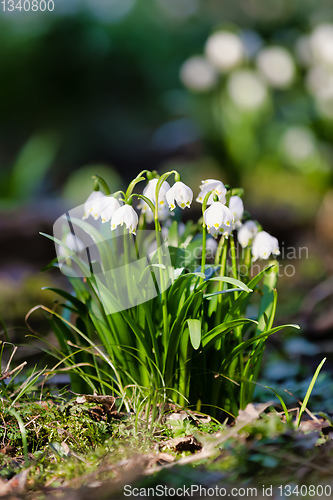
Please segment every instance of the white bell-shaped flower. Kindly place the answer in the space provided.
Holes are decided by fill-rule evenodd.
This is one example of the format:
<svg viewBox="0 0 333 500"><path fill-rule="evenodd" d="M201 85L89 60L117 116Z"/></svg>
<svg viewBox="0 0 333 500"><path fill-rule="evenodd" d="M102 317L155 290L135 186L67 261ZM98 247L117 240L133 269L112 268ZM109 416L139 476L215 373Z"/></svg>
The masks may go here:
<svg viewBox="0 0 333 500"><path fill-rule="evenodd" d="M105 200L103 202L100 212L101 219L103 223L110 221L113 215L121 206L120 202L114 197L112 196L107 196Z"/></svg>
<svg viewBox="0 0 333 500"><path fill-rule="evenodd" d="M229 236L232 231L233 217L231 212L229 208L225 205L218 201L217 202L213 202L211 206L205 210L204 215L204 221L207 227L208 232L215 238L220 234L222 234L227 237Z"/></svg>
<svg viewBox="0 0 333 500"><path fill-rule="evenodd" d="M168 182L164 181L161 186L158 197L158 211L160 220L165 220L169 214L169 210L167 206L166 199L166 193L170 190L170 186ZM158 179L154 178L148 182L147 186L143 189L143 195L150 199L155 206L156 202L156 187ZM154 218L154 215L146 202L142 200L137 207L146 215L147 222L151 222Z"/></svg>
<svg viewBox="0 0 333 500"><path fill-rule="evenodd" d="M276 256L280 254L279 248L279 244L277 239L266 232L262 231L255 236L252 247L252 260L255 261L259 258L264 259L268 259L272 253L272 255Z"/></svg>
<svg viewBox="0 0 333 500"><path fill-rule="evenodd" d="M239 243L242 247L242 248L246 248L257 234L258 232L258 227L257 225L254 221L250 220L244 223L239 229L237 234L237 238Z"/></svg>
<svg viewBox="0 0 333 500"><path fill-rule="evenodd" d="M89 196L84 204L84 211L83 220L87 219L91 214L96 220L100 215L100 210L104 201L105 198L108 198L100 191L93 191Z"/></svg>
<svg viewBox="0 0 333 500"><path fill-rule="evenodd" d="M159 179L153 178L155 179L150 180L147 185L144 189L143 191L143 195L150 199L154 204L155 206L156 200L156 186L158 182ZM166 193L170 190L170 186L168 182L164 181L161 186L159 192L158 199L158 203L161 207L162 206L166 203Z"/></svg>
<svg viewBox="0 0 333 500"><path fill-rule="evenodd" d="M167 191L166 195L166 199L171 210L173 210L176 208L176 204L183 209L186 207L190 207L193 199L193 193L190 187L189 187L182 182L178 181Z"/></svg>
<svg viewBox="0 0 333 500"><path fill-rule="evenodd" d="M127 229L134 234L136 234L136 230L138 223L138 216L136 212L131 205L125 204L119 208L115 211L111 218L111 230L115 230L119 226L125 224Z"/></svg>
<svg viewBox="0 0 333 500"><path fill-rule="evenodd" d="M238 196L231 196L230 199L229 203L229 207L234 218L234 222L236 227L240 226L244 211L244 207L242 199Z"/></svg>
<svg viewBox="0 0 333 500"><path fill-rule="evenodd" d="M221 203L225 204L226 200L226 193L227 191L223 183L220 181L212 179L208 179L201 182L200 191L196 201L202 204L206 195L209 191L213 191L211 195L209 196L208 200L207 205L211 205L213 203L214 199L213 200L214 195L217 195Z"/></svg>

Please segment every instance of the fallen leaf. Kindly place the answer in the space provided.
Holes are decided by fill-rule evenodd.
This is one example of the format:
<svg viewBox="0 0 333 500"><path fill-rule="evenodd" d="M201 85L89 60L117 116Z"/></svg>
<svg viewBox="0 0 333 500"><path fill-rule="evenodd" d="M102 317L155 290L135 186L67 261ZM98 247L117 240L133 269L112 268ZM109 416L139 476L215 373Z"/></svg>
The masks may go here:
<svg viewBox="0 0 333 500"><path fill-rule="evenodd" d="M195 452L202 449L202 445L196 439L193 435L184 437L179 437L168 440L160 444L160 449L168 448L176 452L180 453L184 451L189 451L194 454Z"/></svg>

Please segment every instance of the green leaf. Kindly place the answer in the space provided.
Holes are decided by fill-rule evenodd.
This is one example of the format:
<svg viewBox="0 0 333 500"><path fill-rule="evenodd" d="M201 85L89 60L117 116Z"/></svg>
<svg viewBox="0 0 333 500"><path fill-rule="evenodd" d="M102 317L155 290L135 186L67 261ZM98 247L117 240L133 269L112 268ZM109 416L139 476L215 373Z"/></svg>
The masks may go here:
<svg viewBox="0 0 333 500"><path fill-rule="evenodd" d="M175 219L175 221L173 221L169 229L168 236L168 244L173 247L178 247L178 223Z"/></svg>
<svg viewBox="0 0 333 500"><path fill-rule="evenodd" d="M276 287L279 268L277 261L274 261L271 266L266 272L264 276L262 291L263 293L260 303L258 319L257 335L272 327L275 315L277 302L277 293L275 287Z"/></svg>
<svg viewBox="0 0 333 500"><path fill-rule="evenodd" d="M321 362L317 368L308 388L299 413L296 425L298 427L300 424L302 416L306 408L311 394L314 386L319 374L321 369L325 362L327 358L324 358Z"/></svg>
<svg viewBox="0 0 333 500"><path fill-rule="evenodd" d="M225 290L208 294L205 294L203 297L208 300L210 300L215 297L215 296L232 292L238 291L242 291L242 289L240 288L232 288Z"/></svg>
<svg viewBox="0 0 333 500"><path fill-rule="evenodd" d="M209 279L209 281L220 281L229 283L234 285L242 290L246 292L252 292L253 290L251 289L244 283L239 280L230 277L224 276L220 276L218 277L214 277Z"/></svg>
<svg viewBox="0 0 333 500"><path fill-rule="evenodd" d="M196 350L199 348L201 341L201 321L197 319L187 319L187 324L188 324L191 343L193 348Z"/></svg>
<svg viewBox="0 0 333 500"><path fill-rule="evenodd" d="M223 323L217 326L205 334L202 339L202 345L205 349L213 342L232 329L243 325L247 323L252 323L257 324L257 322L253 320L244 318L246 319L238 319Z"/></svg>
<svg viewBox="0 0 333 500"><path fill-rule="evenodd" d="M87 308L85 304L83 303L78 299L69 293L61 289L52 287L43 287L42 290L48 290L52 291L56 293L67 300L68 301L72 303L79 313L84 314L87 312Z"/></svg>
<svg viewBox="0 0 333 500"><path fill-rule="evenodd" d="M273 391L278 398L280 402L286 417L287 422L290 422L292 419L291 415L289 413L286 405L283 399L278 393L278 392L271 387L269 386L265 386L265 388L267 388Z"/></svg>

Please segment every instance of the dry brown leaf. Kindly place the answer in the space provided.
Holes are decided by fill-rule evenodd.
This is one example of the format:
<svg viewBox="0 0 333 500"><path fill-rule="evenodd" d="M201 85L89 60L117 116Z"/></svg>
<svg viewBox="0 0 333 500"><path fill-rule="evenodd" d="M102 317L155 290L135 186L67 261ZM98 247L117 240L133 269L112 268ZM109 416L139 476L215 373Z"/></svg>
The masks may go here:
<svg viewBox="0 0 333 500"><path fill-rule="evenodd" d="M13 493L16 494L25 493L26 489L27 478L30 470L30 467L29 467L18 474L14 476L8 481L0 479L0 496L8 495Z"/></svg>
<svg viewBox="0 0 333 500"><path fill-rule="evenodd" d="M189 436L170 439L160 444L160 449L168 448L176 452L180 453L184 451L189 451L194 454L195 452L202 449L202 445L196 439L193 435L189 435Z"/></svg>

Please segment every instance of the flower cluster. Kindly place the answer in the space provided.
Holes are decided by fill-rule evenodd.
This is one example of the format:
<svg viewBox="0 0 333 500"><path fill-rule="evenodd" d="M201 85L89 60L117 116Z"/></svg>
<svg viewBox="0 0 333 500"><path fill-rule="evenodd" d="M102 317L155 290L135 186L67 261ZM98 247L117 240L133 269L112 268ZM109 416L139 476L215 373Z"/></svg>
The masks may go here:
<svg viewBox="0 0 333 500"><path fill-rule="evenodd" d="M243 223L244 207L241 197L232 194L221 181L213 179L202 180L196 201L203 205L203 226L214 239L220 236L227 238L236 230L239 244L243 249L251 246L252 260L263 259L268 259L271 255L276 256L280 254L278 240L261 229L255 221L248 220ZM138 207L148 224L157 216L159 221L165 221L165 229L169 223L170 217L177 206L183 209L191 206L193 199L193 193L190 187L180 181L178 173L171 188L164 175L162 179L154 178L150 179L144 189ZM91 216L96 220L100 218L103 223L109 222L112 231L119 226L125 225L126 229L135 235L139 220L138 214L132 206L132 197L141 195L124 195L124 199L120 199L116 196L107 196L99 191L94 191L85 202L83 220Z"/></svg>

